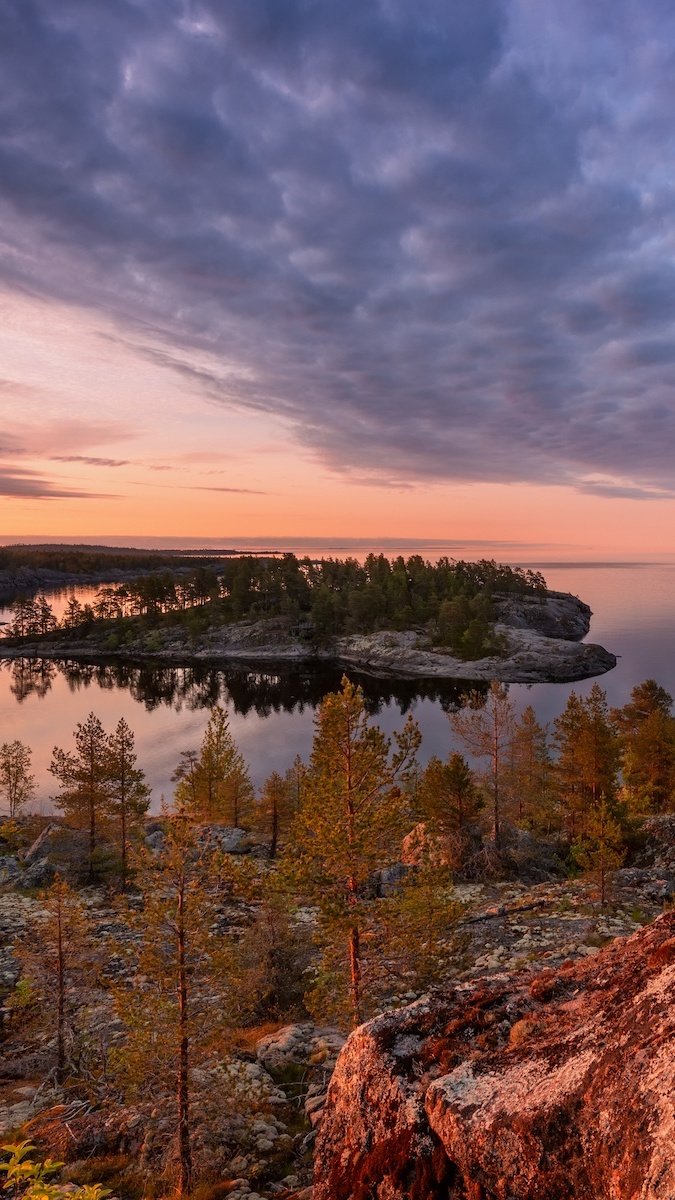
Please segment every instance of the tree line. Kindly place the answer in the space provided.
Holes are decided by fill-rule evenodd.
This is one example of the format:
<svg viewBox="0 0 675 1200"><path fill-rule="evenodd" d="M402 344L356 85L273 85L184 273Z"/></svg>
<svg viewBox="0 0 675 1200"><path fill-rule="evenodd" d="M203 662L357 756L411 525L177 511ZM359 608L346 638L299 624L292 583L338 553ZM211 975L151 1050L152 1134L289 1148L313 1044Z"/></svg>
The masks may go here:
<svg viewBox="0 0 675 1200"><path fill-rule="evenodd" d="M370 554L363 564L352 558L315 561L288 553L276 558L245 556L228 560L217 570L204 564L183 578L170 571L155 572L120 585L101 587L93 604L82 604L72 595L59 624L44 595L15 600L8 637L46 636L59 628L66 631L91 629L97 621L122 624L132 618L142 618L150 626L165 623L186 623L196 631L236 620L277 617L284 618L299 635L324 641L343 634L415 627L427 629L436 645L446 646L462 657L471 659L499 652L502 645L494 632L495 600L506 595L545 596L546 584L542 574L485 560L472 563L441 558L435 565L416 555L391 561L383 555Z"/></svg>
<svg viewBox="0 0 675 1200"><path fill-rule="evenodd" d="M531 705L518 717L506 685L493 683L486 694L469 692L462 707L448 715L454 738L466 755L453 748L444 761L434 756L423 770L413 759L404 789L411 816L437 825L461 838L480 813L489 811L495 844L499 845L504 820L543 836L563 838L571 845L586 834L589 821L603 797L614 818L627 827L634 816L673 811L675 804L675 725L670 694L652 679L634 687L628 702L620 708L609 708L604 690L595 683L585 699L572 690L563 711L550 726L540 723ZM256 798L248 767L231 734L225 710L213 707L200 749L182 751L174 773L175 801L195 820L253 830L269 841L270 857L275 859L285 828L298 804L307 767L298 759L283 776L274 771ZM137 767L133 733L123 718L109 736L93 712L74 733L75 750L55 747L49 769L60 785L52 801L68 821L89 831L89 856L93 864L101 833L116 829L121 862L126 862L129 829L147 814L150 793L143 771ZM0 746L0 803L11 820L30 807L35 795L30 749L17 740Z"/></svg>
<svg viewBox="0 0 675 1200"><path fill-rule="evenodd" d="M82 544L18 545L0 547L0 571L10 573L25 569L32 571L46 571L72 575L90 575L104 572L153 571L159 568L175 566L177 559L182 565L196 564L200 561L187 554L170 554L133 548L117 548Z"/></svg>

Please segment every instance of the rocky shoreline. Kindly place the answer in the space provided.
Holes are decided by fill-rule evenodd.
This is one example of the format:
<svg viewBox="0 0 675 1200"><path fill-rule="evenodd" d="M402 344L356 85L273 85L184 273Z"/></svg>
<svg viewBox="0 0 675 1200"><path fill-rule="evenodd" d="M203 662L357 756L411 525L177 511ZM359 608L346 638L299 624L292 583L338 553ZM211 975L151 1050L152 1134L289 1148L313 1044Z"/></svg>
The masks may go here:
<svg viewBox="0 0 675 1200"><path fill-rule="evenodd" d="M425 631L385 631L336 638L329 646L317 647L306 640L282 618L240 622L216 627L196 636L180 625L158 627L117 645L109 630L97 629L90 634L54 639L53 635L27 642L2 645L0 652L4 659L31 657L93 661L109 658L162 664L200 662L217 664L306 664L331 662L378 677L483 681L498 680L506 683L571 682L603 674L616 666L616 657L601 646L580 641L589 631L591 611L582 601L568 593L549 592L543 597L511 597L498 602L496 629L506 646L506 653L467 662L432 644Z"/></svg>

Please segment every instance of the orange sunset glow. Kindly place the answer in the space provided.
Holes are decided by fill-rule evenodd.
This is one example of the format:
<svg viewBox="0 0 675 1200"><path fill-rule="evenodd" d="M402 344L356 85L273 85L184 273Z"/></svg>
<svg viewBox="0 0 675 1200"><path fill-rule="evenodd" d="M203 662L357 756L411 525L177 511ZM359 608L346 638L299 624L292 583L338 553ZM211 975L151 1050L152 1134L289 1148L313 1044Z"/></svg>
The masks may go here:
<svg viewBox="0 0 675 1200"><path fill-rule="evenodd" d="M605 29L601 17L576 4L564 36L551 6L499 1L481 13L463 5L416 27L412 6L357 24L287 23L208 2L188 18L149 12L143 30L115 9L89 24L68 4L54 26L49 15L8 18L6 168L0 175L4 239L0 248L1 538L398 538L555 547L552 556L660 556L672 551L673 501L672 196L667 176L660 82L670 77L662 28L654 39L644 9ZM51 62L49 78L32 88L29 63Z"/></svg>
<svg viewBox="0 0 675 1200"><path fill-rule="evenodd" d="M156 341L107 318L78 309L4 293L1 305L0 351L8 379L3 383L4 454L26 487L4 497L0 533L4 539L115 536L175 538L392 538L523 544L559 544L552 556L663 555L671 550L675 501L669 498L592 495L578 487L536 483L387 479L384 469L372 472L331 463L330 456L304 445L296 420L253 411L238 402L219 403L190 377L185 378ZM218 361L216 370L235 387L246 368ZM213 368L213 359L196 353L190 358L195 370Z"/></svg>

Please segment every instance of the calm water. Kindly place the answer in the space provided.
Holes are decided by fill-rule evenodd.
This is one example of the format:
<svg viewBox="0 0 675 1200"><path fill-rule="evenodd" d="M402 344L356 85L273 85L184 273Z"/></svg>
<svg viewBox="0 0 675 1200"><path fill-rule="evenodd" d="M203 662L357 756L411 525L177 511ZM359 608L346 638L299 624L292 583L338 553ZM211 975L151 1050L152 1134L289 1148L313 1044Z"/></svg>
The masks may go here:
<svg viewBox="0 0 675 1200"><path fill-rule="evenodd" d="M170 777L182 750L198 747L211 705L219 701L229 710L232 730L258 784L274 769L283 771L298 753L306 757L311 745L314 710L322 694L339 684L339 671L299 672L288 674L180 668L131 667L127 664L97 668L23 662L0 665L0 741L18 738L32 746L41 801L47 809L54 784L47 770L53 746L71 746L73 727L93 710L110 730L122 715L136 732L139 759L153 788L156 806L162 793L171 796ZM617 668L599 680L613 706L624 703L634 685L651 676L675 695L675 563L607 565L546 563L531 558L527 565L541 567L551 588L578 594L594 611L589 637L620 656ZM382 684L363 678L368 703L387 733L402 726L405 712L412 711L423 732L422 760L447 753L451 744L446 711L456 700L458 690L449 684L422 689L413 684ZM549 721L561 711L572 688L585 695L593 680L571 685L512 685L511 692L519 708L531 702L542 721Z"/></svg>

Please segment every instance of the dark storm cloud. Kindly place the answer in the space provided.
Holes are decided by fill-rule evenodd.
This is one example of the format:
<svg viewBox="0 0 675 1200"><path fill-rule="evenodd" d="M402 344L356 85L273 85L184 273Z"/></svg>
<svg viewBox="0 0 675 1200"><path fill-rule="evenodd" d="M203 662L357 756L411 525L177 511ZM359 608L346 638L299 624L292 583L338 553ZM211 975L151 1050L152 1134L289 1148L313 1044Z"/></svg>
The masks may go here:
<svg viewBox="0 0 675 1200"><path fill-rule="evenodd" d="M280 413L295 423L300 440L335 466L396 481L432 478L540 481L575 484L589 491L647 496L670 492L674 478L675 384L675 189L670 168L675 148L675 8L665 0L567 0L480 0L191 0L23 0L0 9L3 94L0 103L0 279L35 293L102 308L123 318L133 341L152 340L154 359L218 402Z"/></svg>

